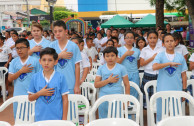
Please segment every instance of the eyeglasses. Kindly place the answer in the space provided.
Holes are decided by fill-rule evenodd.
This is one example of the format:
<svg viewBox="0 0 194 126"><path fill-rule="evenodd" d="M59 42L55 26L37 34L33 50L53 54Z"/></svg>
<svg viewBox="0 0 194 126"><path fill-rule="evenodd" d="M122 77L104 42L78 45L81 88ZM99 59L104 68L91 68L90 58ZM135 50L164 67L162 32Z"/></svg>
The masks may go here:
<svg viewBox="0 0 194 126"><path fill-rule="evenodd" d="M29 48L27 47L16 47L16 50L23 50L25 48Z"/></svg>
<svg viewBox="0 0 194 126"><path fill-rule="evenodd" d="M135 38L131 37L125 37L125 39L130 39L131 40Z"/></svg>

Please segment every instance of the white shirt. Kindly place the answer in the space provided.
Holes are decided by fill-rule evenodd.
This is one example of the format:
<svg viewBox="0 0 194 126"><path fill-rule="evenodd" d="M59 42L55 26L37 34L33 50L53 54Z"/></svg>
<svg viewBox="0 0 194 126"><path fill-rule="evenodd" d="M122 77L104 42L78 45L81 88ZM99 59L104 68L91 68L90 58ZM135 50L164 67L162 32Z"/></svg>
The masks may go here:
<svg viewBox="0 0 194 126"><path fill-rule="evenodd" d="M94 57L99 54L98 53L96 49L94 48L96 47L92 47L90 48L84 49L87 55L87 56L92 58L92 60L96 58Z"/></svg>
<svg viewBox="0 0 194 126"><path fill-rule="evenodd" d="M107 62L105 60L103 55L103 53L100 58L100 64L103 65Z"/></svg>
<svg viewBox="0 0 194 126"><path fill-rule="evenodd" d="M121 46L124 46L126 43L124 39L124 36L122 36L119 41L119 44L121 44Z"/></svg>
<svg viewBox="0 0 194 126"><path fill-rule="evenodd" d="M12 47L11 46L15 45L15 43L12 38L8 38L10 39L6 39L8 40L3 43L8 47Z"/></svg>
<svg viewBox="0 0 194 126"><path fill-rule="evenodd" d="M189 60L190 62L194 62L194 53L193 53L190 58ZM192 75L194 75L194 68L192 71Z"/></svg>
<svg viewBox="0 0 194 126"><path fill-rule="evenodd" d="M12 51L12 58L15 58L19 56L17 53L16 48L13 48Z"/></svg>
<svg viewBox="0 0 194 126"><path fill-rule="evenodd" d="M82 39L84 40L84 48L87 48L86 38Z"/></svg>
<svg viewBox="0 0 194 126"><path fill-rule="evenodd" d="M158 39L156 46L161 47L162 47L162 40Z"/></svg>
<svg viewBox="0 0 194 126"><path fill-rule="evenodd" d="M107 42L108 40L108 38L106 37L104 37L101 42L101 45ZM107 47L105 46L103 47L101 47L101 52ZM109 39L110 39L110 38L109 37Z"/></svg>
<svg viewBox="0 0 194 126"><path fill-rule="evenodd" d="M95 48L97 49L101 48L99 49L103 48L101 47L101 43L102 39L98 40L100 39L96 38L93 40L94 45L95 43Z"/></svg>
<svg viewBox="0 0 194 126"><path fill-rule="evenodd" d="M125 37L123 36L125 35L120 33L119 36L119 40L121 37Z"/></svg>
<svg viewBox="0 0 194 126"><path fill-rule="evenodd" d="M5 45L4 44L1 48L0 46L0 49L4 50L0 52L0 62L7 62L9 57L9 55L11 52L11 51L10 47L9 47Z"/></svg>
<svg viewBox="0 0 194 126"><path fill-rule="evenodd" d="M140 58L144 58L142 59L146 60L150 58L156 53L158 54L158 53L163 51L164 49L160 47L156 46L153 51L152 49L151 49L149 45L147 46L146 47L142 49L140 56ZM151 74L158 74L158 72L156 69L155 71L152 69L153 61L144 66L144 72Z"/></svg>
<svg viewBox="0 0 194 126"><path fill-rule="evenodd" d="M175 52L182 54L184 56L189 53L185 45L179 44L179 45L175 47Z"/></svg>
<svg viewBox="0 0 194 126"><path fill-rule="evenodd" d="M87 67L90 67L90 64L89 59L87 55L84 51L81 51L82 61L80 63L80 80L82 78L83 74L83 69Z"/></svg>

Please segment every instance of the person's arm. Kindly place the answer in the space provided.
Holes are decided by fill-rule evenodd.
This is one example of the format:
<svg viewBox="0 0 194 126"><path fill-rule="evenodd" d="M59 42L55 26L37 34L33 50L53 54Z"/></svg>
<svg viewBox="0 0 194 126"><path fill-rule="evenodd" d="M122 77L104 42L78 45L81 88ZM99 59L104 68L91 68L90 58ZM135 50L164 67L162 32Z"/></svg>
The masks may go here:
<svg viewBox="0 0 194 126"><path fill-rule="evenodd" d="M95 59L92 61L97 62L98 55L95 55Z"/></svg>
<svg viewBox="0 0 194 126"><path fill-rule="evenodd" d="M130 96L130 86L128 76L127 75L123 77L123 81L125 88L125 94L129 94Z"/></svg>
<svg viewBox="0 0 194 126"><path fill-rule="evenodd" d="M82 77L80 81L80 85L83 83L86 78L88 73L89 73L89 67L85 67L87 68L83 68L83 73Z"/></svg>
<svg viewBox="0 0 194 126"><path fill-rule="evenodd" d="M188 58L187 54L185 55L184 56L184 57L187 63L187 56Z"/></svg>
<svg viewBox="0 0 194 126"><path fill-rule="evenodd" d="M80 63L76 63L75 66L75 81L74 94L80 94L81 93L80 86Z"/></svg>
<svg viewBox="0 0 194 126"><path fill-rule="evenodd" d="M140 58L140 66L142 67L148 64L153 61L155 57L157 54L158 53L155 54L150 58L146 60L142 58Z"/></svg>
<svg viewBox="0 0 194 126"><path fill-rule="evenodd" d="M27 54L31 55L35 52L40 52L40 51L42 48L42 46L35 46L27 52L29 53Z"/></svg>
<svg viewBox="0 0 194 126"><path fill-rule="evenodd" d="M8 66L12 59L12 54L10 54L12 53L8 54L9 58L6 64L5 65L6 68L8 68Z"/></svg>
<svg viewBox="0 0 194 126"><path fill-rule="evenodd" d="M194 62L190 61L190 65L189 66L190 70L193 70L194 68Z"/></svg>
<svg viewBox="0 0 194 126"><path fill-rule="evenodd" d="M100 76L96 76L94 84L95 88L100 88L110 83L115 83L119 80L118 75L117 75L113 77L113 74L111 74L108 79L101 81L102 78Z"/></svg>
<svg viewBox="0 0 194 126"><path fill-rule="evenodd" d="M63 106L63 115L62 120L67 120L68 106L68 95L66 94L62 96Z"/></svg>
<svg viewBox="0 0 194 126"><path fill-rule="evenodd" d="M88 59L89 57L90 66L90 70L92 70L92 59L89 55Z"/></svg>
<svg viewBox="0 0 194 126"><path fill-rule="evenodd" d="M138 70L140 67L140 58L137 62Z"/></svg>
<svg viewBox="0 0 194 126"><path fill-rule="evenodd" d="M30 67L31 64L27 65L25 65L21 68L23 69L21 69L15 73L13 74L9 74L8 77L9 82L11 82L16 79L23 73L28 73L32 72L33 68L34 67Z"/></svg>
<svg viewBox="0 0 194 126"><path fill-rule="evenodd" d="M134 53L134 51L128 51L130 50L127 51L121 56L122 57L117 59L117 63L121 64L126 57L129 56L133 55Z"/></svg>
<svg viewBox="0 0 194 126"><path fill-rule="evenodd" d="M187 78L186 71L181 73L182 79L183 89L187 89Z"/></svg>
<svg viewBox="0 0 194 126"><path fill-rule="evenodd" d="M10 49L13 50L11 49L15 48L15 44L11 46Z"/></svg>
<svg viewBox="0 0 194 126"><path fill-rule="evenodd" d="M45 87L38 92L33 94L29 93L28 97L29 101L34 101L40 97L41 96L52 96L53 95L55 91L53 91L53 88L48 88L47 90L47 84Z"/></svg>
<svg viewBox="0 0 194 126"><path fill-rule="evenodd" d="M177 67L178 65L182 65L180 63L170 62L166 62L168 63L164 63L160 64L158 63L153 64L153 70L158 70L168 66L173 66Z"/></svg>

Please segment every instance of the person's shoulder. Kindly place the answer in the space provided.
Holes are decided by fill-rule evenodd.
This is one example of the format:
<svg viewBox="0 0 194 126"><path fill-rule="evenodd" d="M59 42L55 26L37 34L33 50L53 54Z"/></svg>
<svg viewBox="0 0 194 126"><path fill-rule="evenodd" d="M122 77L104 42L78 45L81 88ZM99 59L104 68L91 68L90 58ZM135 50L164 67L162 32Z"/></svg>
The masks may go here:
<svg viewBox="0 0 194 126"><path fill-rule="evenodd" d="M50 40L43 38L44 43L45 42L49 42L50 44Z"/></svg>
<svg viewBox="0 0 194 126"><path fill-rule="evenodd" d="M124 69L125 68L122 64L116 63L117 70L118 69Z"/></svg>
<svg viewBox="0 0 194 126"><path fill-rule="evenodd" d="M140 50L138 48L134 47L133 46L134 50L135 51L140 52Z"/></svg>
<svg viewBox="0 0 194 126"><path fill-rule="evenodd" d="M15 57L17 58L15 58L10 62L20 62L20 57Z"/></svg>
<svg viewBox="0 0 194 126"><path fill-rule="evenodd" d="M147 46L143 48L141 52L143 52L149 49L149 47Z"/></svg>
<svg viewBox="0 0 194 126"><path fill-rule="evenodd" d="M184 59L185 60L184 56L180 53L176 52L175 53L176 57L181 58L179 59Z"/></svg>
<svg viewBox="0 0 194 126"><path fill-rule="evenodd" d="M58 40L51 42L50 45L51 47L57 45L58 44Z"/></svg>

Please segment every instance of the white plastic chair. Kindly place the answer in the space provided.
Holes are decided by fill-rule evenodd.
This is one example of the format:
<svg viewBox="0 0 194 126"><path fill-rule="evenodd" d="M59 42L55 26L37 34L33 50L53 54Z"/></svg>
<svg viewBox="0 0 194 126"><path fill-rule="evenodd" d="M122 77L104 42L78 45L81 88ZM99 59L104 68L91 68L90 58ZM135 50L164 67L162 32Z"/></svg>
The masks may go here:
<svg viewBox="0 0 194 126"><path fill-rule="evenodd" d="M93 68L90 72L90 74L92 74L95 78L97 71L97 69Z"/></svg>
<svg viewBox="0 0 194 126"><path fill-rule="evenodd" d="M192 88L192 93L194 96L194 79L191 79L187 80L187 89L190 85Z"/></svg>
<svg viewBox="0 0 194 126"><path fill-rule="evenodd" d="M158 80L153 80L148 82L147 82L144 87L144 91L146 96L147 112L147 125L150 126L151 125L150 120L151 122L150 115L150 101L148 93L148 89L152 86L153 86L153 94L156 93L157 81ZM156 107L154 111L156 114Z"/></svg>
<svg viewBox="0 0 194 126"><path fill-rule="evenodd" d="M192 72L190 71L186 71L187 79L188 80L189 80L192 74Z"/></svg>
<svg viewBox="0 0 194 126"><path fill-rule="evenodd" d="M19 96L15 96L11 98L10 98L3 103L0 107L0 112L2 112L5 108L11 104L16 102L17 104L18 102L17 108L15 121L15 125L26 125L30 124L34 122L35 110L35 101L31 102L28 99L28 95L23 95ZM24 113L25 111L25 115Z"/></svg>
<svg viewBox="0 0 194 126"><path fill-rule="evenodd" d="M92 74L88 74L85 80L85 82L94 82L95 78Z"/></svg>
<svg viewBox="0 0 194 126"><path fill-rule="evenodd" d="M194 126L194 116L180 116L176 117L169 117L159 122L157 126Z"/></svg>
<svg viewBox="0 0 194 126"><path fill-rule="evenodd" d="M123 118L109 118L107 119L103 119L95 120L87 124L86 126L139 126L137 123L132 120Z"/></svg>
<svg viewBox="0 0 194 126"><path fill-rule="evenodd" d="M144 73L139 73L140 81L140 88L142 84L142 78L143 80Z"/></svg>
<svg viewBox="0 0 194 126"><path fill-rule="evenodd" d="M76 94L69 94L68 97L68 103L69 101L68 108L68 113L67 120L72 121L74 123L79 125L79 112L78 107L79 103L81 103L85 105L84 120L84 125L86 125L88 121L89 104L88 100L84 96Z"/></svg>
<svg viewBox="0 0 194 126"><path fill-rule="evenodd" d="M154 115L155 112L154 111L157 100L160 99L162 100L162 111L161 115L162 119L160 120L162 120L168 117L177 116L183 116L182 109L182 98L186 98L190 103L192 106L189 107L194 107L194 100L192 96L185 92L181 91L160 91L162 92L158 92L153 95L152 96L150 100L150 105L151 121L151 126L155 126Z"/></svg>
<svg viewBox="0 0 194 126"><path fill-rule="evenodd" d="M115 118L115 114L116 116L116 118L128 118L128 102L132 103L135 108L136 106L136 123L139 124L140 107L140 104L136 98L130 95L118 94L114 94L112 95L106 95L99 98L95 103L89 113L89 118L90 116L89 120L91 121L95 120L95 113L97 109L102 103L107 101L108 103L108 114L107 118ZM121 106L118 104L121 103Z"/></svg>
<svg viewBox="0 0 194 126"><path fill-rule="evenodd" d="M130 87L136 88L135 89L138 93L138 100L140 104L140 125L143 126L144 125L143 120L143 94L140 89L138 85L135 83L131 81L129 81L130 85ZM129 111L129 114L135 114L136 113L136 109L134 106L133 109ZM123 86L125 85L123 84L122 84ZM124 90L125 92L125 87Z"/></svg>
<svg viewBox="0 0 194 126"><path fill-rule="evenodd" d="M0 126L11 126L8 122L0 121Z"/></svg>
<svg viewBox="0 0 194 126"><path fill-rule="evenodd" d="M98 55L99 57L100 59L103 54L102 51L101 53L100 51Z"/></svg>
<svg viewBox="0 0 194 126"><path fill-rule="evenodd" d="M100 65L101 67L101 64L96 62L93 62L92 64L92 68L97 70Z"/></svg>
<svg viewBox="0 0 194 126"><path fill-rule="evenodd" d="M96 87L95 89L94 84L87 82L83 82L80 87L81 89L82 95L86 97L90 102L91 100L91 106L93 106L95 102L96 96ZM92 94L91 92L92 90Z"/></svg>
<svg viewBox="0 0 194 126"><path fill-rule="evenodd" d="M69 121L61 120L46 120L48 121L43 121L35 122L28 126L76 126L73 122Z"/></svg>
<svg viewBox="0 0 194 126"><path fill-rule="evenodd" d="M5 80L5 76L8 71L9 70L5 67L0 67L0 84L2 91L3 98L3 102L5 102L6 98L6 91ZM5 73L3 73L4 70Z"/></svg>

